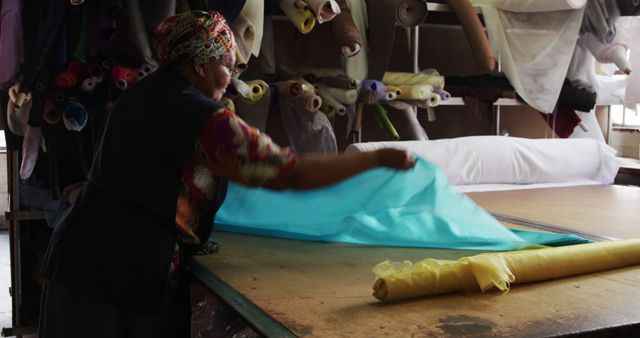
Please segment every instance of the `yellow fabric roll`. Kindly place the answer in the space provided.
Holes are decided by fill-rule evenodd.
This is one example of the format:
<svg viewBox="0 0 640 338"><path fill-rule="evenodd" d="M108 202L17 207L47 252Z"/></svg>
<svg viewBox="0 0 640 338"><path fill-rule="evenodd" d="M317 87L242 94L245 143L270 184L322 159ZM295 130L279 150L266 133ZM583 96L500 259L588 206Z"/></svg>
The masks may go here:
<svg viewBox="0 0 640 338"><path fill-rule="evenodd" d="M294 25L301 33L306 34L310 32L314 28L316 21L315 17L313 13L308 6L300 6L301 1L293 0L277 0L280 7Z"/></svg>
<svg viewBox="0 0 640 338"><path fill-rule="evenodd" d="M429 85L425 84L417 84L415 85L402 85L397 87L402 92L397 97L397 99L416 100L427 100L432 93L433 87Z"/></svg>
<svg viewBox="0 0 640 338"><path fill-rule="evenodd" d="M402 95L402 90L397 87L398 86L391 85L387 85L386 90L388 93L391 92L392 92L396 94L396 97Z"/></svg>
<svg viewBox="0 0 640 338"><path fill-rule="evenodd" d="M434 107L438 106L441 102L441 98L438 94L432 93L431 93L427 99L427 103L429 107Z"/></svg>
<svg viewBox="0 0 640 338"><path fill-rule="evenodd" d="M404 85L427 84L432 86L433 88L444 89L445 79L444 77L435 71L430 72L416 73L394 72L385 72L382 82L388 86L390 85L395 86Z"/></svg>
<svg viewBox="0 0 640 338"><path fill-rule="evenodd" d="M495 253L487 253L461 258L456 261L426 259L413 264L407 261L400 263L383 262L374 267L374 271L378 277L374 285L374 297L383 301L391 301L408 298L440 294L464 290L487 290L493 287L506 292L511 284L533 282L623 267L640 264L640 239L623 240L538 249Z"/></svg>
<svg viewBox="0 0 640 338"><path fill-rule="evenodd" d="M249 87L249 95L247 98L254 102L259 101L265 93L266 88L269 87L267 83L261 80L254 80L246 82L248 87Z"/></svg>

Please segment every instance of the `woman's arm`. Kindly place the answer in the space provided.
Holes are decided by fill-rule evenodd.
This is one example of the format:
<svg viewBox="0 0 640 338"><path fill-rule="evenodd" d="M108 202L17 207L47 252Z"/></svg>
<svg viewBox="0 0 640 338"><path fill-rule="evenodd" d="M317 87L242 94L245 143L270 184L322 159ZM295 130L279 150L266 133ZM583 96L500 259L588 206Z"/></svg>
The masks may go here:
<svg viewBox="0 0 640 338"><path fill-rule="evenodd" d="M301 157L291 169L282 176L275 179L265 184L265 188L278 189L284 189L288 188L299 189L310 189L322 187L337 183L345 179L372 168L380 166L397 169L408 169L413 167L415 163L415 159L406 151L393 149L381 149L376 151L364 152L342 153L335 155L308 155Z"/></svg>

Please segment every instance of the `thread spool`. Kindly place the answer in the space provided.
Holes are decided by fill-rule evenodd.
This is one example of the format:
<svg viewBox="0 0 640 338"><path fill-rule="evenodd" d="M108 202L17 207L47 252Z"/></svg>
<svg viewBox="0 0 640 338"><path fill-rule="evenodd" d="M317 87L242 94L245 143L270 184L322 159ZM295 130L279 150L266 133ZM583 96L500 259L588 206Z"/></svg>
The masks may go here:
<svg viewBox="0 0 640 338"><path fill-rule="evenodd" d="M91 77L82 81L82 83L81 87L84 92L92 92L95 88L97 85L96 81L92 78Z"/></svg>

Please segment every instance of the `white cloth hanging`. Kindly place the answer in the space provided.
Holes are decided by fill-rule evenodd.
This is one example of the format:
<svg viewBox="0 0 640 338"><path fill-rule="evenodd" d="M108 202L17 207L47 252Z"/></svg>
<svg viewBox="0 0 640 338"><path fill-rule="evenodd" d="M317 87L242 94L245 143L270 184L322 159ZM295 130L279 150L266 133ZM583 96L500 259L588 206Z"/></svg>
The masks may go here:
<svg viewBox="0 0 640 338"><path fill-rule="evenodd" d="M502 70L514 88L524 101L538 111L545 113L552 113L560 93L573 54L584 13L584 8L568 10L532 13L518 13L500 10L490 5L481 5L482 12L490 41L495 54L499 58Z"/></svg>

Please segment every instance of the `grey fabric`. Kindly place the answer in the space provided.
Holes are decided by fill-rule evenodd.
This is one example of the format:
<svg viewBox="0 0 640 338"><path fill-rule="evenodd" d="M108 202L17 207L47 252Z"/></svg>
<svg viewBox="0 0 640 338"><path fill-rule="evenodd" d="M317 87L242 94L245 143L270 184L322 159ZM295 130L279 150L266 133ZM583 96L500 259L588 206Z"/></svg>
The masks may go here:
<svg viewBox="0 0 640 338"><path fill-rule="evenodd" d="M612 42L616 34L615 25L615 21L620 15L620 11L616 2L609 0L590 0L587 4L584 17L581 28L581 34L586 32L594 34L601 42L608 44Z"/></svg>

